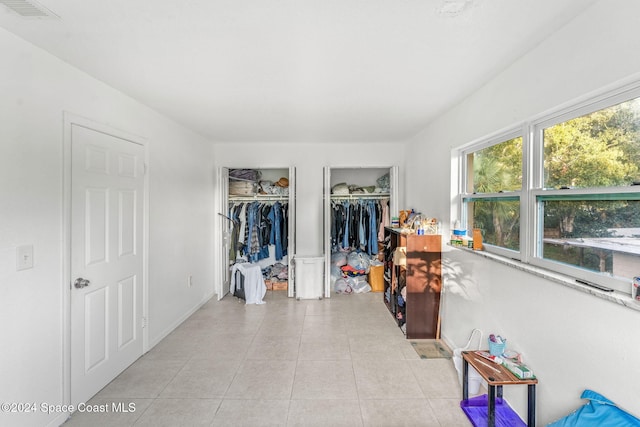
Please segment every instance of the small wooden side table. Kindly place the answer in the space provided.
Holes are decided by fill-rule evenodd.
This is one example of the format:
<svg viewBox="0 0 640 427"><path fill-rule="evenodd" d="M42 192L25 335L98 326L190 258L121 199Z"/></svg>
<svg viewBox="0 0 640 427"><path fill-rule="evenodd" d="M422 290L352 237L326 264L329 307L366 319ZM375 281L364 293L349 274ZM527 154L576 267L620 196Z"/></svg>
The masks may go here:
<svg viewBox="0 0 640 427"><path fill-rule="evenodd" d="M535 427L535 391L538 379L520 379L503 366L488 360L478 355L473 351L462 351L463 363L463 382L462 397L463 401L468 401L468 380L469 366L470 364L488 384L488 427L495 427L495 415L496 393L498 398L502 398L503 391L502 387L506 385L528 385L528 406L527 425L531 427Z"/></svg>

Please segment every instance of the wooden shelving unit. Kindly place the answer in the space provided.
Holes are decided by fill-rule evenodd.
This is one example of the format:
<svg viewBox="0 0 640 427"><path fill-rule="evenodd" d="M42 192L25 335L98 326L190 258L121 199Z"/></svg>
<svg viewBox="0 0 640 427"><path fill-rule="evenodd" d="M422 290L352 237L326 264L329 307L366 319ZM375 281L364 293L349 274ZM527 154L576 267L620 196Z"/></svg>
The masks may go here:
<svg viewBox="0 0 640 427"><path fill-rule="evenodd" d="M439 316L440 296L442 284L441 265L441 235L421 235L405 233L400 229L385 227L384 272L385 286L383 295L384 301L392 315L403 329L408 339L439 339ZM397 255L394 263L394 254L398 248L406 248L406 261L402 261ZM402 287L406 287L406 292L402 291Z"/></svg>

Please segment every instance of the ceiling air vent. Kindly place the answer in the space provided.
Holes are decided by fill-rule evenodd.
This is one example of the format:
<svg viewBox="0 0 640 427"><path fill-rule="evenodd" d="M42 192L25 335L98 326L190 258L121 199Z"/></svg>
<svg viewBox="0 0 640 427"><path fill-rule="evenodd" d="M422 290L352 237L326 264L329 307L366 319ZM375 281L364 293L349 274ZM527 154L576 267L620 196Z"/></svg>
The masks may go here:
<svg viewBox="0 0 640 427"><path fill-rule="evenodd" d="M0 0L0 4L5 5L8 9L25 18L50 18L59 19L59 16L37 2L33 0Z"/></svg>

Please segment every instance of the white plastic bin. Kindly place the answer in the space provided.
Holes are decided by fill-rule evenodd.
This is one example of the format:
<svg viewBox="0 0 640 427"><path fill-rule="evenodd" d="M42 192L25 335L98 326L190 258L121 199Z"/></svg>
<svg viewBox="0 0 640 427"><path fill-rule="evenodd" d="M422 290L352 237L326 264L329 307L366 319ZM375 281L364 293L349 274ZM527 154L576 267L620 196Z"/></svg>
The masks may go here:
<svg viewBox="0 0 640 427"><path fill-rule="evenodd" d="M478 395L482 381L482 377L480 375L473 367L469 365L468 380L468 389L469 395ZM453 356L454 365L458 373L459 382L462 387L463 375L463 361L461 353L465 349L454 349Z"/></svg>
<svg viewBox="0 0 640 427"><path fill-rule="evenodd" d="M324 295L324 257L298 257L294 257L296 298L299 299L322 299Z"/></svg>
<svg viewBox="0 0 640 427"><path fill-rule="evenodd" d="M468 341L464 347L454 349L453 354L453 362L458 374L460 384L462 385L463 377L463 366L462 351L475 350L479 350L482 340L483 333L478 329L473 329L471 333ZM470 395L477 395L479 392L481 383L483 382L482 378L478 372L471 366L469 366L468 377L468 391ZM474 347L474 341L476 341L476 345Z"/></svg>

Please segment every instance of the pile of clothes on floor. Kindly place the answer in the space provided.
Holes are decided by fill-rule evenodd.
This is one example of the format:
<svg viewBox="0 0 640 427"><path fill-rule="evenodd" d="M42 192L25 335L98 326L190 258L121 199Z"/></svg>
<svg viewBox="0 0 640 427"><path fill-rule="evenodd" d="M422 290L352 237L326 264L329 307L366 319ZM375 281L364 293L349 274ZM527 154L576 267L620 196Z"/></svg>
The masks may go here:
<svg viewBox="0 0 640 427"><path fill-rule="evenodd" d="M264 280L267 281L267 280L275 282L288 281L288 266L285 265L279 262L275 263L262 269L262 272Z"/></svg>
<svg viewBox="0 0 640 427"><path fill-rule="evenodd" d="M331 284L336 293L342 293L346 294L370 292L372 289L367 280L367 276L372 265L382 264L380 261L364 252L358 250L344 251L340 250L332 253L331 260Z"/></svg>

